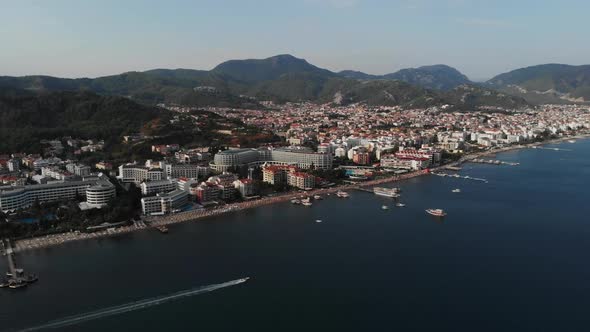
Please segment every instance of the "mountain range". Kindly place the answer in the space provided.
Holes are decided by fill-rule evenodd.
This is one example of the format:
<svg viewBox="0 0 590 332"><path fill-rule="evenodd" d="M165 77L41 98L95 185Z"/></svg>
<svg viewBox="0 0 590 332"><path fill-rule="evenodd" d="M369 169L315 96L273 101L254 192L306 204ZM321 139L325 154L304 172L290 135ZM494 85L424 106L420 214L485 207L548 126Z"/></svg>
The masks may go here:
<svg viewBox="0 0 590 332"><path fill-rule="evenodd" d="M158 69L94 78L69 79L46 76L0 77L0 89L20 89L30 91L89 91L102 95L124 96L144 104L166 103L193 106L261 107L258 102L268 100L284 102L312 101L322 103L346 104L363 102L372 105L398 105L406 107L425 107L443 104L453 105L457 109L472 109L484 106L503 107L522 107L536 101L530 95L538 96L537 89L552 88L562 101L590 100L587 66L548 65L551 70L542 66L527 68L500 75L482 85L474 83L456 69L445 65L437 65L406 69L383 75L372 75L349 70L336 73L313 65L302 59L289 55L279 55L264 59L231 60L222 63L211 70L173 69Z"/></svg>
<svg viewBox="0 0 590 332"><path fill-rule="evenodd" d="M575 66L560 64L545 64L518 69L497 76L486 82L488 86L494 88L502 90L508 93L521 96L532 102L539 103L566 102L571 102L582 103L590 101L590 65Z"/></svg>

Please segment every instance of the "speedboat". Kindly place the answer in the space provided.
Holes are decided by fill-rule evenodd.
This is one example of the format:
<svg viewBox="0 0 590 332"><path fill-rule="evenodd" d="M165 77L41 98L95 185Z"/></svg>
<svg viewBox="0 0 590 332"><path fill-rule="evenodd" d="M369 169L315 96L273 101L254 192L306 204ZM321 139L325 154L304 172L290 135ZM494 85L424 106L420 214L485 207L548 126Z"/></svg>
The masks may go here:
<svg viewBox="0 0 590 332"><path fill-rule="evenodd" d="M320 223L323 221L320 219L315 220L316 223Z"/></svg>

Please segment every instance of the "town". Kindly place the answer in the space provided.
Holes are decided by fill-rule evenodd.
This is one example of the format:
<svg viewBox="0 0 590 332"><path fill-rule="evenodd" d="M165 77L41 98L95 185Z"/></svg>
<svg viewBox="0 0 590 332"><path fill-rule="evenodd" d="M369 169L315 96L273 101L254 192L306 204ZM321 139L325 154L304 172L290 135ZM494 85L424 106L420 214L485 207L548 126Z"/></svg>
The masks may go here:
<svg viewBox="0 0 590 332"><path fill-rule="evenodd" d="M218 123L226 123L216 133L230 138L231 145L186 147L179 143L150 145L149 158L130 160L102 160L88 164L94 155L101 156L105 142L91 138L60 137L40 142L44 148L36 154L26 154L18 151L0 156L0 236L18 238L31 237L75 231L76 235L98 232L113 233L118 228L145 228L147 223L174 214L232 210L230 204L272 199L280 194L305 192L319 188L337 188L342 185L389 178L448 164L472 153L585 134L590 126L590 110L586 106L564 105L547 105L515 111L481 109L470 112L449 112L446 106L423 109L402 109L398 107L371 107L361 104L339 107L306 103L292 103L278 105L268 102L263 110L252 110L210 107L202 109L167 105L160 105L172 114L171 122L197 127L207 125L203 120L212 117L221 119ZM150 143L151 137L139 133L122 137L122 144ZM266 135L269 139L260 139L260 131Z"/></svg>

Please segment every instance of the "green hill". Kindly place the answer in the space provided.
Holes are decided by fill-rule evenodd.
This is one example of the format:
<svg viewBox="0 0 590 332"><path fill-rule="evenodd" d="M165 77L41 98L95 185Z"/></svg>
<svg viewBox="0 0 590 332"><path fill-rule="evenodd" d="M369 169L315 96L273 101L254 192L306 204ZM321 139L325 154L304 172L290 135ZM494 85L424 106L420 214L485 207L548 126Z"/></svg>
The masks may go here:
<svg viewBox="0 0 590 332"><path fill-rule="evenodd" d="M156 119L161 120L167 118L167 112L157 108L140 105L126 98L111 96L101 96L88 92L59 92L37 93L15 90L5 90L0 93L0 153L19 151L38 151L39 140L71 135L76 137L106 139L117 139L125 133L133 133L139 131L142 126Z"/></svg>
<svg viewBox="0 0 590 332"><path fill-rule="evenodd" d="M532 102L590 102L590 65L575 66L560 64L546 64L518 69L497 76L486 82L488 86L525 97Z"/></svg>

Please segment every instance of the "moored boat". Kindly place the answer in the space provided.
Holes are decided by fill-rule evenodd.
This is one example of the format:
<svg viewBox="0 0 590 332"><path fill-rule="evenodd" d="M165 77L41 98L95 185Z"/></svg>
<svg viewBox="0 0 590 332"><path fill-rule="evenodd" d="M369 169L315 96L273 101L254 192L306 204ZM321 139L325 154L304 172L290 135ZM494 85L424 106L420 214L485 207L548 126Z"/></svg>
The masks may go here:
<svg viewBox="0 0 590 332"><path fill-rule="evenodd" d="M349 196L350 195L346 192L342 191L339 191L336 193L337 197L342 198L348 198Z"/></svg>
<svg viewBox="0 0 590 332"><path fill-rule="evenodd" d="M374 187L373 190L374 194L387 197L396 198L400 196L399 193L400 189L398 188L392 188Z"/></svg>

